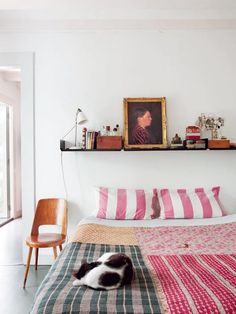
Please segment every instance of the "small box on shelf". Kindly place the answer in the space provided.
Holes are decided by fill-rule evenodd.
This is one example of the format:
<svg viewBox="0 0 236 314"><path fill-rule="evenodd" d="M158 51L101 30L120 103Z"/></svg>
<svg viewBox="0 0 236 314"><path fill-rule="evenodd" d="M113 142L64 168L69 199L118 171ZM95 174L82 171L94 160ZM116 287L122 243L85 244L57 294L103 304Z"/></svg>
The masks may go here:
<svg viewBox="0 0 236 314"><path fill-rule="evenodd" d="M213 149L228 148L230 148L230 140L222 139L218 139L220 140L209 140L208 143L208 148Z"/></svg>
<svg viewBox="0 0 236 314"><path fill-rule="evenodd" d="M123 146L122 143L122 136L97 136L97 149L114 149L121 150Z"/></svg>
<svg viewBox="0 0 236 314"><path fill-rule="evenodd" d="M184 147L183 143L171 143L169 147L172 149L179 149L184 148Z"/></svg>
<svg viewBox="0 0 236 314"><path fill-rule="evenodd" d="M207 149L208 147L208 139L201 139L195 140L191 139L193 140L184 140L184 147L187 149Z"/></svg>
<svg viewBox="0 0 236 314"><path fill-rule="evenodd" d="M72 145L70 142L64 140L60 140L60 150L62 151L70 148Z"/></svg>

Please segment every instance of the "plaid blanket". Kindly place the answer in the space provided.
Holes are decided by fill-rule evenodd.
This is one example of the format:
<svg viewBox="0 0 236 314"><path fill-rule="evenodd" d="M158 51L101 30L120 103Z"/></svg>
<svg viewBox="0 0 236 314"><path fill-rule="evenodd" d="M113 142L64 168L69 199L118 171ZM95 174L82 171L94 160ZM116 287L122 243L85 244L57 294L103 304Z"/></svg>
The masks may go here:
<svg viewBox="0 0 236 314"><path fill-rule="evenodd" d="M138 246L109 245L95 244L70 243L65 248L60 256L52 267L38 290L35 303L31 311L32 314L86 313L147 313L162 313L158 300L152 277L143 259L143 257ZM115 290L105 291L98 291L90 289L84 286L76 287L72 285L73 280L72 273L74 270L78 270L82 259L86 259L89 261L95 260L104 253L109 251L114 252L121 252L125 253L131 257L135 268L135 279L132 284Z"/></svg>
<svg viewBox="0 0 236 314"><path fill-rule="evenodd" d="M194 313L219 313L236 314L236 222L221 225L186 227L129 228L111 227L92 224L80 226L73 239L64 249L45 278L37 293L31 314L92 313L175 313L185 314ZM109 252L124 252L131 257L135 268L136 276L132 284L115 290L105 291L96 291L83 286L75 288L72 284L74 279L72 273L79 268L82 258L92 262L104 253Z"/></svg>

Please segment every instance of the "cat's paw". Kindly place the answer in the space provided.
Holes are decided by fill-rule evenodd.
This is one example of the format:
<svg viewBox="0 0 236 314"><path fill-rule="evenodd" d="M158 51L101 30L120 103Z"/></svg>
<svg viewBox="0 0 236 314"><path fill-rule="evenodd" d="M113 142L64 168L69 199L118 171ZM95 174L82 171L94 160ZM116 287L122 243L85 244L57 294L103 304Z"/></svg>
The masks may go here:
<svg viewBox="0 0 236 314"><path fill-rule="evenodd" d="M81 286L83 284L81 280L77 279L73 281L73 286Z"/></svg>

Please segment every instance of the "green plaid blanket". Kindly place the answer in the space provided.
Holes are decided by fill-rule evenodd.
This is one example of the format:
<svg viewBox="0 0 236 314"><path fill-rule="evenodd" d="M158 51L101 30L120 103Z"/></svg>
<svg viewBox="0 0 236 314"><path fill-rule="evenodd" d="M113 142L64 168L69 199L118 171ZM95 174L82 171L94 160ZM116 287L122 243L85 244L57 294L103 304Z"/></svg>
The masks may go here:
<svg viewBox="0 0 236 314"><path fill-rule="evenodd" d="M140 250L138 246L111 245L99 244L92 244L70 243L64 249L52 267L39 288L36 295L34 304L30 313L32 314L87 313L129 313L161 313L156 291L149 271L145 264ZM76 287L72 285L74 278L71 273L79 268L81 260L84 259L91 261L95 260L104 253L109 252L121 252L125 253L131 257L135 268L135 279L132 284L118 289L107 291L98 291L90 289L84 286Z"/></svg>

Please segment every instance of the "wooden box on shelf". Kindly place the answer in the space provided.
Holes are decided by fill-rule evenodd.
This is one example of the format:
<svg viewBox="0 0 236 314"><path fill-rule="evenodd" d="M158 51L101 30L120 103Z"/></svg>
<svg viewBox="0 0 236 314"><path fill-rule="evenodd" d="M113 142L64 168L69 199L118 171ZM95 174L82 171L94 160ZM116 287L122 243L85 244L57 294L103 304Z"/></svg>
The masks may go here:
<svg viewBox="0 0 236 314"><path fill-rule="evenodd" d="M230 140L208 140L208 148L230 148Z"/></svg>
<svg viewBox="0 0 236 314"><path fill-rule="evenodd" d="M114 149L121 150L122 148L122 136L97 136L97 149Z"/></svg>

